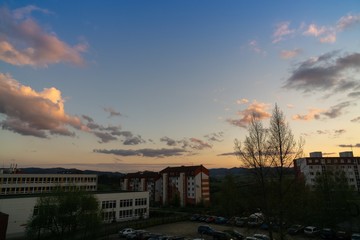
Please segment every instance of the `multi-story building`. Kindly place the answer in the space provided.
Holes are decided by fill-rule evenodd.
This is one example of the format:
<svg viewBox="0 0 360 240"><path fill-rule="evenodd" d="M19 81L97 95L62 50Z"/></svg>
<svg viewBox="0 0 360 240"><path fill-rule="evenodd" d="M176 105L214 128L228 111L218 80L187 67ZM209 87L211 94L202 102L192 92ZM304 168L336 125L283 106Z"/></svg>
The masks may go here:
<svg viewBox="0 0 360 240"><path fill-rule="evenodd" d="M97 175L93 174L20 174L16 174L0 174L0 195L10 195L29 194L33 194L51 192L56 189L60 188L64 190L68 190L73 188L78 189L85 191L97 191Z"/></svg>
<svg viewBox="0 0 360 240"><path fill-rule="evenodd" d="M179 198L181 206L192 205L198 204L202 202L206 204L210 202L210 190L209 171L204 166L200 165L201 166L190 166L172 167L168 167L161 171L160 171L162 183L162 203L166 204L174 200L174 198Z"/></svg>
<svg viewBox="0 0 360 240"><path fill-rule="evenodd" d="M154 202L159 201L159 191L156 190L160 187L156 186L157 183L161 175L157 172L145 171L143 172L130 173L126 174L123 178L123 180L121 183L121 189L127 191L145 191L149 192L149 196L150 202Z"/></svg>
<svg viewBox="0 0 360 240"><path fill-rule="evenodd" d="M360 167L360 157L354 157L353 152L349 151L347 152L340 152L339 157L326 157L322 156L322 152L314 152L310 153L310 157L300 158L294 160L294 166L297 173L298 174L303 176L307 185L314 187L316 180L316 176L322 174L326 172L343 172L348 182L349 186L354 187L352 188L360 193L360 179L359 175Z"/></svg>
<svg viewBox="0 0 360 240"><path fill-rule="evenodd" d="M8 216L7 232L6 237L20 237L24 235L27 222L29 218L34 212L38 198L56 189L60 188L65 191L76 189L92 192L99 202L104 222L120 221L124 221L142 218L148 218L149 214L149 192L145 191L123 191L101 192L97 191L97 175L91 174L20 174L16 173L10 174L6 174L0 173L0 212Z"/></svg>
<svg viewBox="0 0 360 240"><path fill-rule="evenodd" d="M198 204L202 202L206 204L210 202L209 171L204 166L201 165L197 166L167 167L158 173L154 172L148 172L128 173L122 180L121 186L123 190L133 191L136 190L148 191L150 196L151 201L164 205L169 204L175 200L178 199L181 206L192 205Z"/></svg>

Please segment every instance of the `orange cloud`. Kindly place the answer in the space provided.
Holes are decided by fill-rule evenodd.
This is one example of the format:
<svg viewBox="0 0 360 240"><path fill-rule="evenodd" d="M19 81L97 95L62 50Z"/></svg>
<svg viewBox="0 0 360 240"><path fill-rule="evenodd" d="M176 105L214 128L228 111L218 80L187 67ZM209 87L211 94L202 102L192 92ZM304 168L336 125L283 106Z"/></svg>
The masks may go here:
<svg viewBox="0 0 360 240"><path fill-rule="evenodd" d="M1 122L1 126L5 129L13 131L23 135L30 135L38 137L47 137L48 133L69 136L73 136L74 132L70 131L68 127L70 126L76 129L85 130L89 130L78 117L71 116L65 113L64 106L64 101L59 90L55 88L46 88L41 92L37 92L30 87L21 84L15 80L10 75L0 73L0 113L5 114L7 118Z"/></svg>
<svg viewBox="0 0 360 240"><path fill-rule="evenodd" d="M301 50L299 49L296 49L292 50L282 50L280 53L281 58L286 59L290 59L295 57L301 53Z"/></svg>
<svg viewBox="0 0 360 240"><path fill-rule="evenodd" d="M320 114L324 112L323 110L317 109L309 109L309 112L307 114L303 115L297 114L292 117L293 120L297 120L310 121L314 119L318 119L320 118Z"/></svg>
<svg viewBox="0 0 360 240"><path fill-rule="evenodd" d="M0 30L0 60L1 60L14 65L29 65L39 67L46 67L47 65L62 62L67 62L79 65L84 64L84 61L80 54L86 50L88 44L81 44L74 46L70 46L51 33L46 32L32 19L29 16L32 11L40 11L46 13L48 11L32 6L30 6L10 12L7 8L0 8L1 21Z"/></svg>
<svg viewBox="0 0 360 240"><path fill-rule="evenodd" d="M249 105L247 109L238 112L238 115L242 118L238 119L227 119L227 122L233 125L240 127L247 127L251 120L253 115L254 115L259 119L263 119L270 118L271 114L267 112L270 106L271 105L264 103L262 103L255 101L253 103Z"/></svg>

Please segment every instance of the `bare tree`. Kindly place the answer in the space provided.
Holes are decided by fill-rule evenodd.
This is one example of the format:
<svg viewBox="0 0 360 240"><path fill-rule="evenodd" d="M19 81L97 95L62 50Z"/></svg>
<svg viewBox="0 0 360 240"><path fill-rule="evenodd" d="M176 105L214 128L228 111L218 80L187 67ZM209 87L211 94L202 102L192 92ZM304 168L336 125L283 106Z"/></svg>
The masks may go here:
<svg viewBox="0 0 360 240"><path fill-rule="evenodd" d="M285 196L291 186L288 181L285 181L284 177L285 168L290 167L294 159L302 155L303 141L295 142L290 126L286 121L283 112L275 105L272 116L270 120L270 125L269 129L265 129L260 119L254 113L248 128L248 134L243 142L235 140L235 152L244 167L252 168L256 175L256 181L260 184L262 193L262 206L266 222L269 227L269 236L272 240L272 225L274 220L270 221L270 217L277 217L279 222L281 240L283 239L282 225L284 217L284 202ZM269 168L275 169L275 174L269 175ZM271 201L276 202L275 208L269 206ZM276 185L275 191L271 191L274 187L274 181ZM285 182L288 184L285 187Z"/></svg>
<svg viewBox="0 0 360 240"><path fill-rule="evenodd" d="M275 194L275 198L278 206L277 209L277 214L279 223L280 237L281 240L284 238L283 226L284 218L284 203L285 196L289 190L293 183L293 181L285 181L284 176L284 170L291 166L293 162L293 160L299 157L303 154L303 149L304 141L300 138L299 142L295 140L290 127L283 113L276 104L273 110L272 116L270 122L268 145L268 148L271 154L270 155L272 159L272 165L276 170L276 175L274 176L277 182L277 194Z"/></svg>
<svg viewBox="0 0 360 240"><path fill-rule="evenodd" d="M267 214L269 209L268 204L268 193L267 181L268 167L270 167L272 158L269 154L268 133L267 129L265 129L261 121L258 116L254 113L251 118L251 120L247 130L248 130L248 135L242 143L236 139L234 149L237 156L240 159L243 166L252 169L255 176L256 182L260 187L261 191L262 199L261 210L265 215L265 221L269 222L268 218L269 214ZM270 237L272 238L272 234L273 233L269 232Z"/></svg>

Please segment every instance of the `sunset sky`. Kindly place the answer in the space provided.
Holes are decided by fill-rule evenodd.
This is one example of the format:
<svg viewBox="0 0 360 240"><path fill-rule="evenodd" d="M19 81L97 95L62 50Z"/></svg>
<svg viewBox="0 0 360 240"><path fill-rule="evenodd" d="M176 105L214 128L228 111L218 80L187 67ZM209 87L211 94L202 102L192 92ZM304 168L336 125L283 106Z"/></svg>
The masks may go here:
<svg viewBox="0 0 360 240"><path fill-rule="evenodd" d="M59 1L1 1L0 13L0 159L3 166L8 167L15 162L20 167L58 167L126 172L161 169L168 166L204 164L206 168L239 167L240 161L233 155L234 139L244 140L250 113L255 112L268 124L275 102L285 114L296 138L305 138L305 156L314 151L321 151L327 156L338 156L339 152L353 150L355 156L360 156L360 1L212 1L189 0Z"/></svg>

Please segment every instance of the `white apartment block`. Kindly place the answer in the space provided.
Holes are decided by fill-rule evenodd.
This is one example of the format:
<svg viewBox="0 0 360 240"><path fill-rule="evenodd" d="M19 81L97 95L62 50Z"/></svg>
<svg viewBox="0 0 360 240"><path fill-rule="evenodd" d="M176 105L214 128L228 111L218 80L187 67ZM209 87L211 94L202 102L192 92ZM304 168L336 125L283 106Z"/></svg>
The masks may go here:
<svg viewBox="0 0 360 240"><path fill-rule="evenodd" d="M354 157L352 152L341 152L338 157L324 157L321 152L311 152L310 157L300 158L294 160L294 166L298 174L300 174L304 177L305 181L308 186L313 187L315 183L316 176L322 174L326 172L344 172L349 185L356 191L360 192L360 178L359 174L360 168L360 157Z"/></svg>

